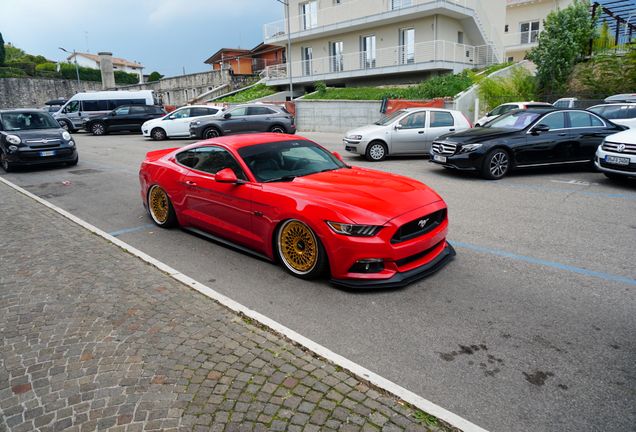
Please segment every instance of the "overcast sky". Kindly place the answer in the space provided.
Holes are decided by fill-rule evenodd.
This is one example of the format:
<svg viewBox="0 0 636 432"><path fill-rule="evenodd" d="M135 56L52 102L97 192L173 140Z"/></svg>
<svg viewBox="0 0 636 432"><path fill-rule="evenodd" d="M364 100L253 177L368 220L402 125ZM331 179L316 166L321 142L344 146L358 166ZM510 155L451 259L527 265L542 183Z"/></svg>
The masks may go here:
<svg viewBox="0 0 636 432"><path fill-rule="evenodd" d="M168 77L189 73L206 71L212 68L203 62L220 49L240 47L250 49L263 42L263 24L284 19L284 6L276 0L110 0L106 1L88 0L0 0L0 28L5 44L9 42L29 54L42 55L48 59L62 62L69 56L59 49L95 54L102 51L111 52L115 57L138 62L144 67L144 75L156 71Z"/></svg>

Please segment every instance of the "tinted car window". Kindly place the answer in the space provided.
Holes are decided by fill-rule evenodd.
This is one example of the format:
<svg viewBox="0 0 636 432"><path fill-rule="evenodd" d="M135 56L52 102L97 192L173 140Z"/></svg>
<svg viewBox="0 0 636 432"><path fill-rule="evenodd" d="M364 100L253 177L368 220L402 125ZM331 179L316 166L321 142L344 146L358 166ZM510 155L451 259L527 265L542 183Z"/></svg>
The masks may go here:
<svg viewBox="0 0 636 432"><path fill-rule="evenodd" d="M196 157L198 157L198 161L193 167L193 169L206 172L211 174L215 174L219 171L228 168L232 169L232 170L239 179L246 179L239 164L229 152L217 147L207 146L205 147L196 148Z"/></svg>
<svg viewBox="0 0 636 432"><path fill-rule="evenodd" d="M190 114L191 110L190 108L184 108L186 109L179 110L171 115L171 117L174 116L174 118L178 119L183 118L187 118L191 116Z"/></svg>
<svg viewBox="0 0 636 432"><path fill-rule="evenodd" d="M608 119L612 120L613 119L623 118L625 117L621 117L621 111L622 111L620 106L608 106L603 109L602 115Z"/></svg>
<svg viewBox="0 0 636 432"><path fill-rule="evenodd" d="M204 108L198 107L196 108L191 108L190 111L190 117L194 117L208 115L212 115L217 113L219 109L211 108Z"/></svg>
<svg viewBox="0 0 636 432"><path fill-rule="evenodd" d="M570 120L572 129L573 128L587 127L598 126L603 126L603 123L599 119L592 115L585 112L569 112Z"/></svg>
<svg viewBox="0 0 636 432"><path fill-rule="evenodd" d="M430 111L430 127L449 127L454 125L454 119L451 113L443 112L436 112Z"/></svg>
<svg viewBox="0 0 636 432"><path fill-rule="evenodd" d="M249 115L260 115L275 114L275 111L272 110L266 107L250 107Z"/></svg>
<svg viewBox="0 0 636 432"><path fill-rule="evenodd" d="M130 114L144 114L147 112L153 113L155 112L154 109L151 108L147 110L145 107L139 106L134 106L130 107Z"/></svg>
<svg viewBox="0 0 636 432"><path fill-rule="evenodd" d="M627 114L626 118L636 118L636 105L632 106L630 106L627 111L628 111Z"/></svg>
<svg viewBox="0 0 636 432"><path fill-rule="evenodd" d="M130 111L130 107L126 106L122 107L120 107L115 110L115 113L118 115L128 115Z"/></svg>
<svg viewBox="0 0 636 432"><path fill-rule="evenodd" d="M493 128L501 128L519 130L523 129L530 124L541 115L537 113L524 111L512 111L497 118L488 123L488 127Z"/></svg>
<svg viewBox="0 0 636 432"><path fill-rule="evenodd" d="M96 101L84 101L84 110L87 111L99 111L100 109L99 105L99 101L95 100Z"/></svg>
<svg viewBox="0 0 636 432"><path fill-rule="evenodd" d="M402 125L403 129L424 128L425 124L426 112L420 112L418 113L414 113L402 119L399 123Z"/></svg>
<svg viewBox="0 0 636 432"><path fill-rule="evenodd" d="M557 129L561 129L565 128L565 113L561 112L556 112L558 113L553 113L548 115L541 119L539 123L549 126L550 130Z"/></svg>
<svg viewBox="0 0 636 432"><path fill-rule="evenodd" d="M193 168L198 162L199 158L196 153L196 148L191 150L185 151L181 153L177 154L175 158L178 163L183 165L189 168Z"/></svg>
<svg viewBox="0 0 636 432"><path fill-rule="evenodd" d="M249 115L247 114L248 110L248 107L238 107L228 112L230 112L232 116L240 116Z"/></svg>

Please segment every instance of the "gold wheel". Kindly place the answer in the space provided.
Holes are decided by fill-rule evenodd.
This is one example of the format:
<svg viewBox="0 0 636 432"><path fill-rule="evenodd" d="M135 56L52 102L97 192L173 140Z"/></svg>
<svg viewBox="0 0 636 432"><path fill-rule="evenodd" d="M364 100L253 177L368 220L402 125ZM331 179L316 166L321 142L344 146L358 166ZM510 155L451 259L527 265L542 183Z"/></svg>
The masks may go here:
<svg viewBox="0 0 636 432"><path fill-rule="evenodd" d="M281 228L279 232L278 243L280 255L284 263L289 270L296 274L303 275L311 272L315 266L318 259L319 252L318 243L314 233L306 224L296 220L289 220Z"/></svg>
<svg viewBox="0 0 636 432"><path fill-rule="evenodd" d="M158 186L154 185L150 190L148 200L151 217L158 226L167 227L174 225L176 220L172 206L168 197L164 190Z"/></svg>

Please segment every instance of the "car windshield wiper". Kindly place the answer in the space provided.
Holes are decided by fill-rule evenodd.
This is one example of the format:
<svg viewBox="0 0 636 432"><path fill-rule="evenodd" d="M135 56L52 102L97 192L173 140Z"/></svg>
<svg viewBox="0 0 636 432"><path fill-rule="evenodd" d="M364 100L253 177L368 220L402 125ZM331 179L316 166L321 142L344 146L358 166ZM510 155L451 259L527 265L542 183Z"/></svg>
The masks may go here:
<svg viewBox="0 0 636 432"><path fill-rule="evenodd" d="M273 182L280 181L290 181L294 180L297 176L293 175L286 175L279 178L275 178L266 180L263 181L263 183Z"/></svg>

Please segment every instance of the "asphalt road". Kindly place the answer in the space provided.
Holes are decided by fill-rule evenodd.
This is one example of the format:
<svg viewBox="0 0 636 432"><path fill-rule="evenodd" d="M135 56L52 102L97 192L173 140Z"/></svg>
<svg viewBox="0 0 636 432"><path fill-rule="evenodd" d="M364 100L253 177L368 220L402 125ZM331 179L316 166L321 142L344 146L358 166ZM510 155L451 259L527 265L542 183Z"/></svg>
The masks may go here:
<svg viewBox="0 0 636 432"><path fill-rule="evenodd" d="M381 291L346 291L331 285L325 280L305 282L290 276L280 267L176 229L164 230L154 226L142 207L137 172L147 151L189 144L192 140L149 141L138 135L116 134L99 137L76 133L81 162L75 167L62 166L23 170L0 175L218 291L474 423L493 431L636 431L636 220L636 181L612 182L599 173L571 168L516 172L497 182L483 181L472 175L452 172L428 163L427 158L392 158L373 164L357 156L344 153L339 134L300 133L342 154L347 163L402 174L427 183L445 199L449 209L450 237L458 256L439 272L402 289Z"/></svg>

